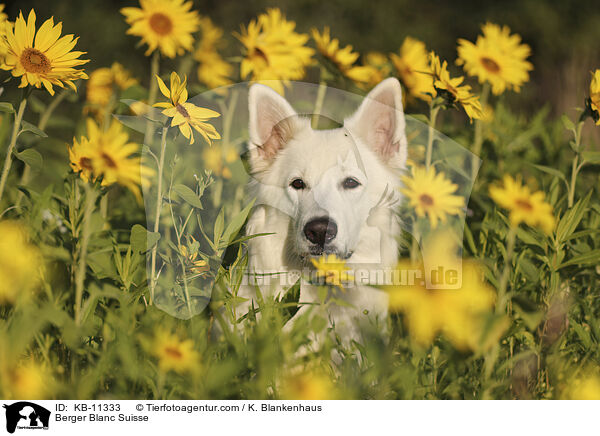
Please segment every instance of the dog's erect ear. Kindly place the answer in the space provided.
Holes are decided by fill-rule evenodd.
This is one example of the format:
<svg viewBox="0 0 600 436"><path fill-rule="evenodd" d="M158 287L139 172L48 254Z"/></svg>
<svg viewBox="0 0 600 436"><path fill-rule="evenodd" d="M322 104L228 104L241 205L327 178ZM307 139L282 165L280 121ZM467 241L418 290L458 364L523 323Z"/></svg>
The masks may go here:
<svg viewBox="0 0 600 436"><path fill-rule="evenodd" d="M357 111L349 118L345 120L344 125L352 134L358 136L380 156L383 160L403 167L406 161L407 143L405 132L405 121L402 102L402 92L400 84L396 78L388 78L377 85L364 99Z"/></svg>
<svg viewBox="0 0 600 436"><path fill-rule="evenodd" d="M249 96L249 133L251 146L255 146L258 153L258 157L268 160L272 159L283 147L288 140L292 138L297 120L297 114L288 102L281 96L269 87L259 84L255 84L250 87Z"/></svg>

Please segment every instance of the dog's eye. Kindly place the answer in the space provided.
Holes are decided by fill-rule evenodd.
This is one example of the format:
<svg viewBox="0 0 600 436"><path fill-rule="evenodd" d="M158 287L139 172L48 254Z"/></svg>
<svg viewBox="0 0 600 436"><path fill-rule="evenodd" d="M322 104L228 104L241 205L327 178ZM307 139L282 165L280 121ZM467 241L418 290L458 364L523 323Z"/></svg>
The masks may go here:
<svg viewBox="0 0 600 436"><path fill-rule="evenodd" d="M303 180L299 178L295 178L290 184L291 187L296 190L301 190L305 188L306 186Z"/></svg>
<svg viewBox="0 0 600 436"><path fill-rule="evenodd" d="M353 189L358 187L359 185L360 187L360 182L353 178L347 178L343 181L342 185L344 189Z"/></svg>

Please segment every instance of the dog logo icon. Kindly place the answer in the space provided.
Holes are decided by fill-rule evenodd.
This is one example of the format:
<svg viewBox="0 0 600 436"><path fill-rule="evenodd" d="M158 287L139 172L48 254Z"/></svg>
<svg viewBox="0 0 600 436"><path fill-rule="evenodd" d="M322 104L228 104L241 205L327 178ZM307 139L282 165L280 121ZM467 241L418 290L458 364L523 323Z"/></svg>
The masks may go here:
<svg viewBox="0 0 600 436"><path fill-rule="evenodd" d="M9 433L14 433L16 429L48 429L50 416L51 412L45 408L34 403L25 401L21 401L8 405L2 405L6 410L6 428Z"/></svg>

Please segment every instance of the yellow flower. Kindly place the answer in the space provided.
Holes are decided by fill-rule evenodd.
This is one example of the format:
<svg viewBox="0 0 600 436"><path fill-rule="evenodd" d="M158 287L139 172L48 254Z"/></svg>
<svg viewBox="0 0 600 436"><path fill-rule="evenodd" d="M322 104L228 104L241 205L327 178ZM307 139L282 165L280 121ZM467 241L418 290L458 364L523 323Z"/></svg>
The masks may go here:
<svg viewBox="0 0 600 436"><path fill-rule="evenodd" d="M587 373L570 381L569 385L561 395L561 399L572 400L600 400L600 378L597 374Z"/></svg>
<svg viewBox="0 0 600 436"><path fill-rule="evenodd" d="M428 289L423 285L418 283L388 287L390 309L404 313L407 326L410 336L418 343L424 346L430 345L435 338L437 334L441 333L459 349L476 349L480 348L481 333L484 325L484 315L489 313L495 299L495 295L491 287L485 283L481 269L473 262L463 262L462 266L461 285L458 289ZM425 271L422 264L412 264L408 262L401 262L397 269L421 270L421 277L425 277Z"/></svg>
<svg viewBox="0 0 600 436"><path fill-rule="evenodd" d="M198 255L197 251L191 253L187 246L181 246L181 254L186 261L190 270L195 274L203 274L210 270L209 266L207 261L201 259L197 259ZM193 238L192 239L193 242L197 242Z"/></svg>
<svg viewBox="0 0 600 436"><path fill-rule="evenodd" d="M14 30L6 27L6 35L7 53L0 68L10 71L13 77L21 77L20 89L29 85L39 88L43 85L50 94L54 95L53 85L64 88L65 83L76 91L73 81L88 78L84 71L74 68L90 61L78 58L86 52L72 51L78 39L71 35L60 36L62 29L62 23L54 24L53 18L46 20L36 32L36 15L32 8L26 22L21 12L15 23Z"/></svg>
<svg viewBox="0 0 600 436"><path fill-rule="evenodd" d="M106 113L110 108L107 107L113 97L116 96L116 92L125 90L138 83L136 79L131 77L131 73L124 68L121 64L115 62L110 68L100 68L92 72L89 77L86 87L86 103L89 105L88 110L93 112L97 115L99 119L103 119Z"/></svg>
<svg viewBox="0 0 600 436"><path fill-rule="evenodd" d="M428 216L432 228L436 229L438 222L445 223L448 215L454 215L459 214L464 205L464 198L457 195L453 195L459 187L446 178L443 173L436 173L432 166L428 169L416 167L412 167L411 176L402 176L402 181L405 187L400 190L409 200L410 206L414 208L418 217Z"/></svg>
<svg viewBox="0 0 600 436"><path fill-rule="evenodd" d="M191 51L193 47L193 39L192 34L198 30L199 20L197 12L189 10L193 7L192 1L176 0L140 0L141 8L127 7L120 9L130 27L126 33L141 37L143 42L149 46L144 55L149 55L157 49L165 56L173 58L177 55L182 55L187 51Z"/></svg>
<svg viewBox="0 0 600 436"><path fill-rule="evenodd" d="M297 374L290 373L286 375L281 383L280 394L281 398L285 400L320 400L335 399L337 395L334 385L329 377L324 372L311 370Z"/></svg>
<svg viewBox="0 0 600 436"><path fill-rule="evenodd" d="M510 175L505 175L503 179L504 186L490 186L490 197L501 207L509 210L509 218L511 225L516 227L522 222L534 227L539 227L549 235L554 228L555 222L551 205L545 201L543 192L539 191L532 193L528 187L522 185L520 180L514 180Z"/></svg>
<svg viewBox="0 0 600 436"><path fill-rule="evenodd" d="M233 147L221 147L213 146L205 149L202 154L202 158L206 169L211 171L215 176L221 176L226 179L230 179L232 175L231 171L226 164L230 164L238 158L238 154Z"/></svg>
<svg viewBox="0 0 600 436"><path fill-rule="evenodd" d="M309 35L294 32L295 22L287 21L279 9L273 8L260 15L257 20L252 20L247 27L242 26L241 32L234 34L244 46L245 56L240 65L240 73L242 80L251 76L252 81L263 83L271 87L283 95L283 85L287 84L289 80L301 80L304 76L306 66L311 64L314 50L305 46Z"/></svg>
<svg viewBox="0 0 600 436"><path fill-rule="evenodd" d="M143 165L140 157L133 155L139 152L140 148L136 143L129 143L129 135L124 131L120 122L114 119L107 130L102 129L91 119L87 119L87 137L82 137L79 141L74 138L73 146L69 147L70 166L84 181L95 180L102 176L102 186L107 186L117 183L131 190L140 202L141 198L140 185L149 183L149 178L155 173L152 169Z"/></svg>
<svg viewBox="0 0 600 436"><path fill-rule="evenodd" d="M359 57L359 53L353 51L352 45L347 45L341 49L339 40L336 38L331 38L329 27L325 27L322 33L319 33L317 29L312 29L312 35L319 53L333 64L343 75L360 84L367 84L375 81L374 76L378 74L378 70L374 67L370 65L361 66L355 64Z"/></svg>
<svg viewBox="0 0 600 436"><path fill-rule="evenodd" d="M5 4L0 4L0 66L3 62L5 57L8 52L8 47L5 41L6 36L8 29L12 30L14 24L8 21L8 17L3 11L5 7Z"/></svg>
<svg viewBox="0 0 600 436"><path fill-rule="evenodd" d="M29 399L33 400L40 399L48 399L51 395L51 390L52 382L50 373L46 368L32 360L28 360L13 368L3 368L2 381L0 385L4 387L1 390L3 398L12 399Z"/></svg>
<svg viewBox="0 0 600 436"><path fill-rule="evenodd" d="M525 59L530 56L531 51L529 46L521 43L521 37L516 34L511 35L509 27L488 23L482 26L483 35L479 35L475 44L464 39L459 39L457 64L462 66L469 76L477 76L480 83L489 82L494 95L502 94L507 88L519 92L521 85L529 80L529 71L533 70L533 65Z"/></svg>
<svg viewBox="0 0 600 436"><path fill-rule="evenodd" d="M170 79L170 90L165 84L160 77L156 77L162 94L170 100L169 102L155 103L154 107L166 108L161 113L170 118L172 127L178 126L184 137L189 140L191 145L195 142L192 128L199 132L210 145L212 139L220 139L220 135L212 125L207 122L209 119L221 116L218 112L205 108L199 107L191 103L187 102L188 94L186 87L187 82L187 78L182 82L178 74L172 71Z"/></svg>
<svg viewBox="0 0 600 436"><path fill-rule="evenodd" d="M483 115L479 97L471 93L471 87L468 85L461 85L465 78L461 76L455 78L451 78L447 69L447 62L440 63L440 58L431 51L431 69L434 80L433 86L435 95L443 98L447 107L457 106L461 105L470 119L480 119Z"/></svg>
<svg viewBox="0 0 600 436"><path fill-rule="evenodd" d="M39 271L42 263L38 249L29 242L25 228L17 221L0 221L0 267L0 304L14 302L21 296L27 297L37 284L40 276Z"/></svg>
<svg viewBox="0 0 600 436"><path fill-rule="evenodd" d="M232 83L230 78L233 73L233 67L221 57L217 49L222 46L224 41L222 38L223 30L213 24L209 17L203 17L200 21L200 27L202 32L202 36L193 57L199 64L197 72L199 81L203 83L210 88L216 88L228 85Z"/></svg>
<svg viewBox="0 0 600 436"><path fill-rule="evenodd" d="M600 125L600 69L596 69L592 74L592 79L590 83L589 92L589 98L587 101L587 105L591 111L591 115L596 124L596 125Z"/></svg>
<svg viewBox="0 0 600 436"><path fill-rule="evenodd" d="M311 259L311 262L316 269L317 278L323 277L325 282L327 285L336 286L343 290L343 283L354 280L354 276L346 272L349 270L344 261L340 259L334 254L320 256L319 260Z"/></svg>
<svg viewBox="0 0 600 436"><path fill-rule="evenodd" d="M408 92L409 97L422 99L428 101L432 98L425 93L432 93L433 85L433 81L430 72L430 67L429 58L425 45L422 41L406 36L399 50L399 54L392 53L390 56L392 62L398 73L399 79Z"/></svg>
<svg viewBox="0 0 600 436"><path fill-rule="evenodd" d="M197 369L199 358L198 352L193 349L193 341L189 339L183 341L177 336L168 332L162 331L156 333L153 343L151 351L153 355L158 357L160 371L167 372L172 370L178 373L183 373Z"/></svg>

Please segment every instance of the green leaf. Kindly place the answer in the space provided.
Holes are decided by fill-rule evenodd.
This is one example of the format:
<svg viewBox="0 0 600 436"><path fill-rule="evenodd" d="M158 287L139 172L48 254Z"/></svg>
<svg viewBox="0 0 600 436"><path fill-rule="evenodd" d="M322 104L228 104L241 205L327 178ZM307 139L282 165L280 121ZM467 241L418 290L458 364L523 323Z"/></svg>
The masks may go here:
<svg viewBox="0 0 600 436"><path fill-rule="evenodd" d="M585 212L592 193L591 190L586 197L580 200L571 208L566 211L557 226L557 237L558 241L563 242L569 238L571 234L575 231Z"/></svg>
<svg viewBox="0 0 600 436"><path fill-rule="evenodd" d="M565 177L563 173L558 170L554 168L541 165L533 164L529 163L529 165L530 165L541 171L559 178L560 179L567 183L566 177Z"/></svg>
<svg viewBox="0 0 600 436"><path fill-rule="evenodd" d="M595 249L579 255L575 256L569 260L563 263L559 267L559 269L567 266L574 265L597 265L600 261L600 249Z"/></svg>
<svg viewBox="0 0 600 436"><path fill-rule="evenodd" d="M561 118L561 120L563 124L566 129L571 131L575 131L575 126L574 124L567 115L563 114Z"/></svg>
<svg viewBox="0 0 600 436"><path fill-rule="evenodd" d="M173 187L174 191L187 203L196 208L201 209L203 208L201 201L197 194L193 190L186 186L182 184L178 184Z"/></svg>
<svg viewBox="0 0 600 436"><path fill-rule="evenodd" d="M27 149L20 152L14 151L13 153L15 157L23 162L29 166L34 170L40 170L43 165L43 159L40 153L33 149Z"/></svg>
<svg viewBox="0 0 600 436"><path fill-rule="evenodd" d="M248 205L237 214L232 219L227 226L223 235L223 240L228 243L237 235L240 229L244 224L249 213L254 204L254 199Z"/></svg>
<svg viewBox="0 0 600 436"><path fill-rule="evenodd" d="M134 251L140 252L144 252L151 249L159 240L161 236L159 232L151 232L142 226L137 224L132 227L130 237L130 243Z"/></svg>
<svg viewBox="0 0 600 436"><path fill-rule="evenodd" d="M583 158L584 162L589 163L596 164L600 163L600 151L585 151L581 153Z"/></svg>
<svg viewBox="0 0 600 436"><path fill-rule="evenodd" d="M43 137L47 137L48 135L44 132L34 125L28 122L23 120L21 123L21 131L20 133L26 132L30 132L38 136Z"/></svg>
<svg viewBox="0 0 600 436"><path fill-rule="evenodd" d="M0 102L0 112L10 113L14 113L15 112L14 108L12 104L7 102Z"/></svg>

